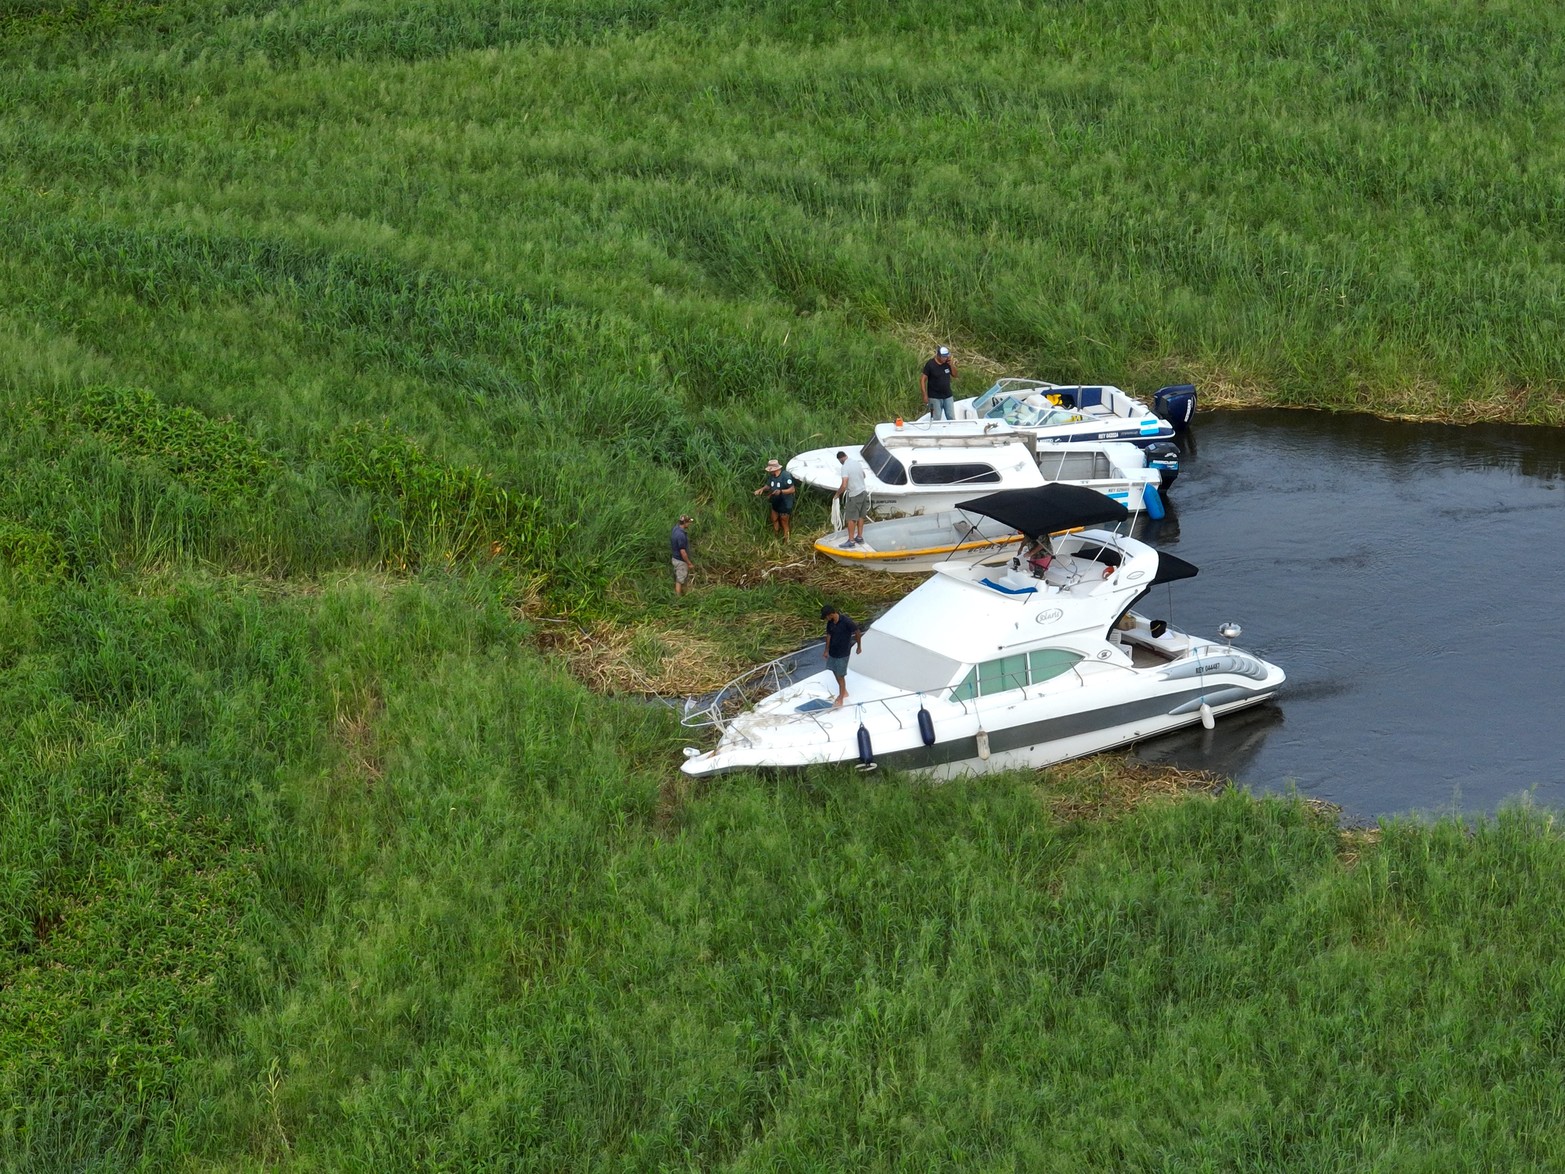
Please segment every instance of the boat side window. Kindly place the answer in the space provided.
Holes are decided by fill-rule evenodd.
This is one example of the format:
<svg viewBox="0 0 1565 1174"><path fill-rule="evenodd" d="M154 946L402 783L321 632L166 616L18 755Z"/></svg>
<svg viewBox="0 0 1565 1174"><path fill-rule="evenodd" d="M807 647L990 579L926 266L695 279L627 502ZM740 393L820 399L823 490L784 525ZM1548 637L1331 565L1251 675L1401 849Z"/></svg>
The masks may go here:
<svg viewBox="0 0 1565 1174"><path fill-rule="evenodd" d="M1025 687L1028 683L1027 654L1017 654L985 662L978 666L979 694L984 696Z"/></svg>
<svg viewBox="0 0 1565 1174"><path fill-rule="evenodd" d="M907 474L901 462L887 450L877 437L872 437L861 449L861 459L883 484L900 485L907 483Z"/></svg>
<svg viewBox="0 0 1565 1174"><path fill-rule="evenodd" d="M971 668L961 682L952 689L950 696L952 701L965 701L972 700L977 694L977 666Z"/></svg>
<svg viewBox="0 0 1565 1174"><path fill-rule="evenodd" d="M1069 672L1084 659L1079 653L1061 649L1044 649L1025 654L1016 654L985 662L971 669L959 684L951 690L950 697L952 701L968 701L980 696L988 696L1038 684Z"/></svg>
<svg viewBox="0 0 1565 1174"><path fill-rule="evenodd" d="M996 483L1002 479L999 474L991 465L975 463L955 464L914 464L912 471L912 483L927 485Z"/></svg>
<svg viewBox="0 0 1565 1174"><path fill-rule="evenodd" d="M1076 666L1083 658L1080 654L1062 649L1043 649L1034 651L1028 654L1030 683L1037 684L1068 672Z"/></svg>

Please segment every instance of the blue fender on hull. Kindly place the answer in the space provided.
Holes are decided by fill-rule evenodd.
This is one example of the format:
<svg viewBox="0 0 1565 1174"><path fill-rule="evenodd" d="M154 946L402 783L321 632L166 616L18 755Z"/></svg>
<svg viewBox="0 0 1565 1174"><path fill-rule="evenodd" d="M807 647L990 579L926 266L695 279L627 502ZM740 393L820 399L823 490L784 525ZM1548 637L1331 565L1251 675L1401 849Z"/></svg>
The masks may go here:
<svg viewBox="0 0 1565 1174"><path fill-rule="evenodd" d="M871 737L865 726L861 724L858 729L857 740L860 763L866 766L873 765L874 759Z"/></svg>
<svg viewBox="0 0 1565 1174"><path fill-rule="evenodd" d="M928 746L934 745L936 739L932 719L926 708L921 706L918 712L918 726L923 745Z"/></svg>
<svg viewBox="0 0 1565 1174"><path fill-rule="evenodd" d="M1148 483L1144 486L1144 502L1148 515L1155 520L1162 520L1165 516L1165 509L1156 486Z"/></svg>

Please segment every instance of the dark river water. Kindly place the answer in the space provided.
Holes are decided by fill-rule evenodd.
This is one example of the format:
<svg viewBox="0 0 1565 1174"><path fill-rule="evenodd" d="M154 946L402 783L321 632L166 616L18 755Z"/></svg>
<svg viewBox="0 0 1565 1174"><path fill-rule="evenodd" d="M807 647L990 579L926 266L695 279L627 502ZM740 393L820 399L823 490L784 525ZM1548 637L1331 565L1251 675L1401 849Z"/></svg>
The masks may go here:
<svg viewBox="0 0 1565 1174"><path fill-rule="evenodd" d="M1275 703L1136 748L1139 759L1219 772L1259 792L1289 789L1337 804L1351 823L1392 815L1488 814L1527 795L1539 806L1565 806L1565 430L1403 424L1320 412L1200 413L1189 435L1168 518L1142 535L1200 567L1197 578L1157 588L1137 609L1209 636L1227 619L1243 625L1240 644L1283 666L1290 679Z"/></svg>

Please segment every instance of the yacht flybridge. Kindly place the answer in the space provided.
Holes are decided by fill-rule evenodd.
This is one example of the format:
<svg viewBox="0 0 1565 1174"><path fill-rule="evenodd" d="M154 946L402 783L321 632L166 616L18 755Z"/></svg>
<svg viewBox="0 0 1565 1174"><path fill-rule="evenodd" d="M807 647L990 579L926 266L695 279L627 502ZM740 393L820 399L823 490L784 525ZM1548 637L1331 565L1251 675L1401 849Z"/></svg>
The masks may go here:
<svg viewBox="0 0 1565 1174"><path fill-rule="evenodd" d="M777 683L775 665L764 665L727 686L708 705L685 715L686 726L716 728L713 748L687 747L683 771L698 776L748 769L852 762L867 770L881 764L943 778L1023 767L1039 767L1150 738L1269 700L1286 680L1283 669L1231 644L1239 626L1224 623L1221 642L1178 631L1143 608L1153 589L1197 574L1191 563L1106 527L1127 521L1126 509L1092 489L1059 484L997 493L960 503L961 510L989 517L1027 537L1024 548L1004 566L943 566L863 632L862 651L848 662L845 705L835 708L836 681L826 669L775 690L739 713L730 712L737 698L747 701L761 682Z"/></svg>

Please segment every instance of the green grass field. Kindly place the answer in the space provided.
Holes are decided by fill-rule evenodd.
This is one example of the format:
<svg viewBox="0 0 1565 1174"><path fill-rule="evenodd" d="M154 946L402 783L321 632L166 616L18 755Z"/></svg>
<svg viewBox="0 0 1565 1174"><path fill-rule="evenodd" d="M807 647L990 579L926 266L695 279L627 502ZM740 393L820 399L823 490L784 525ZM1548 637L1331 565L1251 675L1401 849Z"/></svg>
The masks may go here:
<svg viewBox="0 0 1565 1174"><path fill-rule="evenodd" d="M1149 785L1115 758L941 788L841 771L684 785L676 721L631 694L701 688L808 635L823 595L866 609L890 592L773 541L751 495L765 463L917 410L916 368L937 340L956 348L966 395L1000 373L1103 380L1140 392L1191 380L1210 404L1277 405L1557 426L1565 422L1556 307L1565 265L1561 185L1565 12L1541 3L1245 6L1112 0L1099 4L478 0L0 0L0 785L0 1170L491 1169L1500 1170L1565 1167L1564 845L1546 813L1348 833L1302 801ZM680 511L698 514L696 589L676 605L667 580L666 530ZM798 534L823 529L825 503L804 501Z"/></svg>

